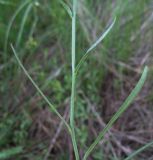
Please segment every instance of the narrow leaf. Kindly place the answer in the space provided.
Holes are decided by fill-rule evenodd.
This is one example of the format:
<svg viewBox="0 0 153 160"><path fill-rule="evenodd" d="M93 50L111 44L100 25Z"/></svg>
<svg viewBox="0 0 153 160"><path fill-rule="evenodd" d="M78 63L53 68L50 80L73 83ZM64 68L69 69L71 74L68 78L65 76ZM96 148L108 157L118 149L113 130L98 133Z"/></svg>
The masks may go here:
<svg viewBox="0 0 153 160"><path fill-rule="evenodd" d="M6 150L0 151L0 158L1 160L4 159L12 158L12 156L14 156L22 152L23 150L23 148L21 147L13 147L15 148L11 148Z"/></svg>
<svg viewBox="0 0 153 160"><path fill-rule="evenodd" d="M100 41L101 43L104 39L106 37L113 27L116 21L116 17L110 26L109 26L107 30L103 33L102 34L99 38L86 52L81 59L76 67L76 74L78 72L80 68L83 63L87 58L90 52L94 49L95 49L98 44L100 44Z"/></svg>
<svg viewBox="0 0 153 160"><path fill-rule="evenodd" d="M8 27L6 33L4 47L4 59L6 59L7 53L8 39L9 39L10 31L14 21L17 16L21 11L30 1L31 0L27 0L23 3L21 3L21 4L15 12L12 17L8 25Z"/></svg>
<svg viewBox="0 0 153 160"><path fill-rule="evenodd" d="M28 35L29 39L31 37L33 37L34 32L36 28L38 21L39 18L38 17L35 11L34 14L34 19L32 24L31 29L29 33L29 37Z"/></svg>
<svg viewBox="0 0 153 160"><path fill-rule="evenodd" d="M44 94L38 86L34 81L31 76L30 76L28 72L23 65L18 56L12 44L11 43L11 47L16 59L18 62L20 66L24 72L25 74L34 86L39 93L43 98L45 101L49 106L51 110L52 111L62 120L60 121L64 121L63 122L67 128L70 133L71 133L71 129L68 124L58 111L57 111L55 107Z"/></svg>
<svg viewBox="0 0 153 160"><path fill-rule="evenodd" d="M94 49L95 47L96 49L96 47L108 34L113 27L116 21L116 17L110 26L109 26L107 30L103 33L102 34L98 39L99 40L95 40L97 41L87 50L87 53Z"/></svg>
<svg viewBox="0 0 153 160"><path fill-rule="evenodd" d="M146 79L148 71L148 67L146 66L144 69L144 70L140 79L135 87L130 94L123 103L119 109L114 115L105 127L100 133L96 139L89 148L85 154L83 160L86 160L89 155L93 150L98 143L103 139L105 135L110 129L116 121L124 112L134 100L135 98L138 94L142 88Z"/></svg>
<svg viewBox="0 0 153 160"><path fill-rule="evenodd" d="M69 6L62 0L60 0L61 5L62 5L67 12L72 19L72 12Z"/></svg>
<svg viewBox="0 0 153 160"><path fill-rule="evenodd" d="M129 156L125 159L123 160L131 160L132 159L140 153L147 149L148 148L152 146L153 146L153 141L151 142L150 142L145 145L139 149L134 152Z"/></svg>
<svg viewBox="0 0 153 160"><path fill-rule="evenodd" d="M29 14L32 8L33 4L31 3L30 3L27 8L25 12L22 20L20 29L18 35L16 43L16 47L17 49L20 44L21 40L21 39L23 32L24 27Z"/></svg>

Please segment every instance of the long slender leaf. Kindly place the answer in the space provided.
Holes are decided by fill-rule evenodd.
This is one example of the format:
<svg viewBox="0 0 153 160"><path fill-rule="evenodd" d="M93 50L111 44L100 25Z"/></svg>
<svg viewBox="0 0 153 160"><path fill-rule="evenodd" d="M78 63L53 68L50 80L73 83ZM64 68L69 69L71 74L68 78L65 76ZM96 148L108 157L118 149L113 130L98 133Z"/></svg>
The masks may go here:
<svg viewBox="0 0 153 160"><path fill-rule="evenodd" d="M97 39L95 43L93 43L93 44L87 51L87 53L91 51L95 48L97 48L95 47L101 43L101 42L108 34L113 27L116 21L116 17L112 23L104 33L102 33L102 35Z"/></svg>
<svg viewBox="0 0 153 160"><path fill-rule="evenodd" d="M132 159L140 153L152 146L153 146L153 141L151 142L150 142L145 145L139 149L134 152L126 158L123 160L131 160Z"/></svg>
<svg viewBox="0 0 153 160"><path fill-rule="evenodd" d="M8 25L8 27L6 33L4 47L4 59L6 59L7 53L8 41L10 33L11 28L15 19L17 16L21 11L30 1L31 0L27 0L23 3L21 3L21 4L15 12L12 17Z"/></svg>
<svg viewBox="0 0 153 160"><path fill-rule="evenodd" d="M142 88L146 79L148 70L148 69L147 65L144 69L144 70L140 79L135 87L130 94L126 99L119 109L114 115L105 127L100 133L96 139L89 148L86 152L84 156L83 160L86 160L87 158L93 150L95 147L100 141L100 140L104 138L105 134L109 131L112 126L116 121L123 113L134 100L135 98L138 94Z"/></svg>
<svg viewBox="0 0 153 160"><path fill-rule="evenodd" d="M96 39L96 41L86 52L81 59L76 67L76 72L77 74L79 70L84 61L86 60L89 54L92 50L96 48L96 46L100 44L108 34L110 32L114 25L116 21L116 17L110 26L109 26L107 30L103 33L102 34L98 39L97 41Z"/></svg>
<svg viewBox="0 0 153 160"><path fill-rule="evenodd" d="M33 6L33 5L34 4L30 3L27 8L24 14L21 25L18 35L16 43L16 48L18 48L20 44L22 35L23 34L23 30L27 19L30 12Z"/></svg>
<svg viewBox="0 0 153 160"><path fill-rule="evenodd" d="M32 37L37 25L38 21L38 19L39 19L37 15L36 10L34 10L34 19L32 24L31 29L29 33L29 37L28 35L29 38Z"/></svg>
<svg viewBox="0 0 153 160"><path fill-rule="evenodd" d="M15 148L11 148L6 150L0 151L0 160L9 159L7 158L12 158L12 156L14 156L22 152L23 150L23 148L21 147L13 147Z"/></svg>
<svg viewBox="0 0 153 160"><path fill-rule="evenodd" d="M31 76L30 76L28 72L23 65L18 56L12 44L11 43L11 47L14 54L16 58L16 59L18 62L20 66L28 78L34 86L36 89L38 91L45 101L49 106L52 112L53 111L55 114L56 112L56 115L62 120L60 121L64 121L63 122L67 128L70 133L71 133L71 129L67 122L65 120L61 115L56 109L55 107L44 94L38 86L34 81Z"/></svg>
<svg viewBox="0 0 153 160"><path fill-rule="evenodd" d="M71 19L72 17L72 11L68 5L62 0L59 0L59 1L64 8L67 12L70 17Z"/></svg>

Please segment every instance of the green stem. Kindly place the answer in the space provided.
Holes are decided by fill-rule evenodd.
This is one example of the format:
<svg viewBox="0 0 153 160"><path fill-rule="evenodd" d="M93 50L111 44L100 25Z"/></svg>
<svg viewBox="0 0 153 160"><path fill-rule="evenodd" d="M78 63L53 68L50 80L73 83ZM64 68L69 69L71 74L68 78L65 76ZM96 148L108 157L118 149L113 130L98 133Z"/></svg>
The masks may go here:
<svg viewBox="0 0 153 160"><path fill-rule="evenodd" d="M74 150L76 160L77 160L81 159L79 158L79 154L77 145L76 141L75 130L74 125L75 127L74 120L74 113L75 103L74 105L75 101L75 90L76 82L75 69L75 65L76 49L76 12L77 0L73 0L73 9L72 24L72 54L71 52L72 60L72 79L71 94L71 101L70 116L70 125L72 130L72 134L71 137Z"/></svg>
<svg viewBox="0 0 153 160"><path fill-rule="evenodd" d="M20 66L24 72L25 74L31 82L38 92L43 98L45 101L49 106L51 110L55 113L56 113L56 115L62 120L60 121L64 121L63 122L67 128L70 134L71 135L72 135L72 131L70 126L69 125L62 116L56 109L56 108L49 100L44 94L38 86L34 81L31 76L30 76L28 72L25 68L17 55L17 54L12 44L11 43L11 47L16 59L18 62Z"/></svg>

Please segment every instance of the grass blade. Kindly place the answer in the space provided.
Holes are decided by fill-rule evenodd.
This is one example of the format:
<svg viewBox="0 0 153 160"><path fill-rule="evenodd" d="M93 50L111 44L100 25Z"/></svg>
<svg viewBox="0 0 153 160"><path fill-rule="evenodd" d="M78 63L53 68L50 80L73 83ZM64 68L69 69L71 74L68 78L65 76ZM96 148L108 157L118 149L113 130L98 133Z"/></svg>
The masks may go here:
<svg viewBox="0 0 153 160"><path fill-rule="evenodd" d="M60 0L61 5L62 5L67 12L70 17L71 19L72 17L72 11L68 5L62 0Z"/></svg>
<svg viewBox="0 0 153 160"><path fill-rule="evenodd" d="M16 59L18 62L20 66L28 78L34 86L36 89L40 94L49 106L51 110L52 111L62 120L60 121L64 121L63 122L67 128L70 133L71 133L71 129L67 122L65 120L61 115L56 109L55 107L48 99L41 90L38 86L34 81L31 76L30 76L28 72L23 65L18 56L12 44L11 43L11 47L14 54L16 58Z"/></svg>
<svg viewBox="0 0 153 160"><path fill-rule="evenodd" d="M150 142L145 145L139 149L134 152L125 159L123 160L131 160L132 159L140 153L147 149L148 148L152 146L153 146L153 141L151 142Z"/></svg>
<svg viewBox="0 0 153 160"><path fill-rule="evenodd" d="M23 150L23 148L21 147L13 147L15 148L11 148L0 152L0 159L5 159L12 158L12 156L14 156L22 152Z"/></svg>
<svg viewBox="0 0 153 160"><path fill-rule="evenodd" d="M34 32L36 28L38 22L38 18L39 19L37 15L36 10L34 10L34 16L33 14L34 18L33 22L31 28L31 29L29 33L29 37L28 35L29 39L31 37L33 37Z"/></svg>
<svg viewBox="0 0 153 160"><path fill-rule="evenodd" d="M4 45L4 56L5 54L4 60L6 60L7 52L8 41L11 28L15 19L17 16L21 11L30 1L31 0L26 0L25 2L20 5L13 15L8 25L8 27L6 33Z"/></svg>
<svg viewBox="0 0 153 160"><path fill-rule="evenodd" d="M76 67L76 72L77 74L79 70L84 61L86 60L90 52L94 49L95 49L98 44L100 44L100 41L101 43L104 39L106 37L113 27L116 21L116 17L110 26L109 26L107 30L103 33L102 34L98 39L86 52L81 59Z"/></svg>
<svg viewBox="0 0 153 160"><path fill-rule="evenodd" d="M20 44L22 35L23 33L23 31L26 21L31 10L33 5L34 4L30 3L27 8L24 14L21 25L17 39L16 44L16 48L18 48Z"/></svg>
<svg viewBox="0 0 153 160"><path fill-rule="evenodd" d="M123 113L134 100L135 98L138 94L142 88L146 79L148 71L148 67L146 66L144 69L144 70L140 79L135 87L130 94L123 103L119 109L114 115L105 127L100 133L96 139L89 148L85 154L83 160L86 160L89 155L93 150L95 147L100 141L100 140L104 138L105 134L109 131L112 126L116 121Z"/></svg>

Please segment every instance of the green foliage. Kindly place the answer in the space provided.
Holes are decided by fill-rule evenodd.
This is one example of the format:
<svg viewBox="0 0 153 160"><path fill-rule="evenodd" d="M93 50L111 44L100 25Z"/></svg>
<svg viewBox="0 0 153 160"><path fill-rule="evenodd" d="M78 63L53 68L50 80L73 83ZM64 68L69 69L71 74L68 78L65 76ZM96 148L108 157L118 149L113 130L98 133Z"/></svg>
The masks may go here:
<svg viewBox="0 0 153 160"><path fill-rule="evenodd" d="M58 109L64 103L66 98L69 98L71 90L70 58L71 22L73 16L71 7L73 6L67 1L54 0L48 1L38 0L40 1L26 1L22 0L6 1L1 0L0 3L0 50L0 64L1 62L0 71L1 75L0 80L0 96L2 96L1 105L4 115L1 119L0 128L0 148L12 148L12 142L16 146L21 146L29 148L29 142L28 135L31 124L30 120L22 114L24 109L20 109L13 106L19 106L18 102L20 101L20 95L24 95L23 103L20 105L28 107L28 103L31 96L30 89L26 95L20 90L23 90L29 85L22 73L15 63L14 57L10 51L10 42L16 45L17 53L21 60L17 59L20 65L40 93L44 96L41 90L49 97L53 98L53 103L56 107L51 106L54 109ZM109 63L110 57L117 60L127 61L139 46L139 36L131 42L131 39L136 31L140 29L142 22L141 13L147 11L145 7L149 1L137 0L131 3L131 0L119 1L119 5L112 11L111 0L102 3L106 6L103 11L112 12L112 17L117 16L117 20L114 26L112 25L108 29L92 46L89 50L93 48L95 52L97 51L95 47L98 45L100 49L98 51L99 57L96 57L94 53L87 58L84 50L88 45L83 29L80 26L79 17L75 29L77 34L76 41L76 64L78 75L73 80L76 78L77 84L73 85L76 87L76 93L80 92L84 92L89 99L96 104L100 102L101 97L97 95L102 82L104 81L107 70L103 65L103 63ZM75 124L76 140L80 148L87 148L88 128L85 122L88 120L88 106L80 95L76 95L77 100L73 99L71 100L75 102L75 109L71 113L73 120L75 117L77 123L70 126L73 128ZM93 6L102 2L100 0L94 1L90 0L85 2L87 7L92 14L96 15L96 11ZM94 159L100 159L105 156L100 149L97 148L93 154ZM36 155L32 153L27 153L27 159L42 159L42 155ZM61 67L59 76L52 77L52 73L60 66ZM16 150L10 149L10 152L6 150L1 153L9 153L11 155L18 153ZM114 83L116 91L120 86L121 82L117 79ZM122 26L121 23L124 17L126 19L133 17ZM103 41L107 32L113 27L113 28L107 38ZM68 159L67 153L66 153L58 159ZM10 108L13 108L12 116L7 115ZM29 74L27 72L20 62L22 61L29 71ZM30 74L34 78L39 85L35 85L35 83L29 75ZM64 122L69 130L72 131L59 114L55 111ZM14 110L18 110L19 116L17 119ZM93 16L94 22L100 24L96 18L96 16ZM108 16L104 15L104 21L108 20ZM98 29L102 32L101 25L98 25ZM30 88L35 96L37 93L31 88ZM37 106L42 106L42 103L38 102ZM9 92L17 93L15 95L9 94ZM57 48L57 50L50 50L50 48ZM81 56L83 57L80 63L79 61ZM104 47L101 47L101 40ZM50 52L52 52L53 56L50 56ZM108 49L111 54L108 55ZM73 137L73 141L75 138L73 132ZM46 98L44 99L50 104ZM79 122L81 126L78 125Z"/></svg>
<svg viewBox="0 0 153 160"><path fill-rule="evenodd" d="M3 121L1 121L0 128L0 147L3 148L6 144L13 143L17 144L18 145L22 145L26 144L26 140L28 135L28 130L31 124L31 121L22 113L23 114L15 117L13 115L5 114L3 118Z"/></svg>
<svg viewBox="0 0 153 160"><path fill-rule="evenodd" d="M20 154L23 150L23 148L21 147L13 147L15 148L8 149L0 152L0 159L6 159L11 158L17 154Z"/></svg>

